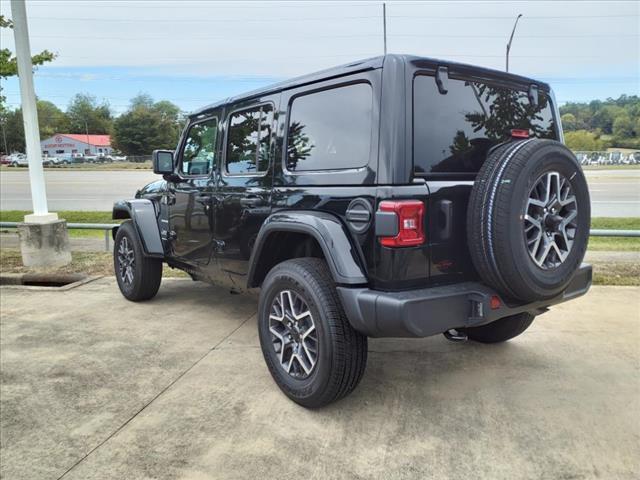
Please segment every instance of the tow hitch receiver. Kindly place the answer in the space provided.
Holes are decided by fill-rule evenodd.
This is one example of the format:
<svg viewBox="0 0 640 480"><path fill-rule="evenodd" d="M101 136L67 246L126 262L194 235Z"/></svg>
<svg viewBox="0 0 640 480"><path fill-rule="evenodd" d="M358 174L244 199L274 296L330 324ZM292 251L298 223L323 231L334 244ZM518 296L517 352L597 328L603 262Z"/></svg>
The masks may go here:
<svg viewBox="0 0 640 480"><path fill-rule="evenodd" d="M446 330L443 334L447 340L458 343L459 342L464 342L468 340L468 337L466 333L459 331L455 329Z"/></svg>

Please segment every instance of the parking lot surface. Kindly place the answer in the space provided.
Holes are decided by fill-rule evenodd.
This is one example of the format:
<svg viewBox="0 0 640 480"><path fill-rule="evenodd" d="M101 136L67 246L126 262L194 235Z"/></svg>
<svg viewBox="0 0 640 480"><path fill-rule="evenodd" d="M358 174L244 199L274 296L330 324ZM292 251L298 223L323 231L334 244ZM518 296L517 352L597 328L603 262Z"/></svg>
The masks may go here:
<svg viewBox="0 0 640 480"><path fill-rule="evenodd" d="M231 295L226 291L188 280L165 280L155 301L135 305L121 298L113 278L104 278L65 292L1 288L1 448L0 477L8 479L118 479L299 478L308 479L359 478L544 479L637 478L640 466L640 287L594 287L586 297L557 307L537 319L527 333L503 345L452 344L440 336L420 340L394 339L370 340L368 369L359 388L349 397L325 409L308 411L287 400L270 378L257 342L255 297Z"/></svg>

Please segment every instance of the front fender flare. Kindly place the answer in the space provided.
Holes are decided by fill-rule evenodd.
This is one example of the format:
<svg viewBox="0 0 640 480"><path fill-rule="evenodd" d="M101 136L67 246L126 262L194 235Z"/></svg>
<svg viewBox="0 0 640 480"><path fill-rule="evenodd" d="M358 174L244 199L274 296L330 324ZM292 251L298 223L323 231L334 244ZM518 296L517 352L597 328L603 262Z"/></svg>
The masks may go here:
<svg viewBox="0 0 640 480"><path fill-rule="evenodd" d="M114 204L112 214L112 219L123 219L130 218L132 221L141 240L145 254L149 256L160 257L164 257L164 250L158 226L155 206L151 200L146 199L121 200ZM118 228L114 228L113 233L114 240Z"/></svg>
<svg viewBox="0 0 640 480"><path fill-rule="evenodd" d="M337 284L346 285L363 285L368 283L365 270L361 265L360 256L350 240L349 232L337 217L326 212L306 211L286 211L272 214L264 222L257 236L250 260L247 284L248 288L258 287L260 282L256 278L258 264L263 252L264 247L270 235L276 232L294 232L307 234L315 239L321 248L333 278ZM263 253L267 256L268 252Z"/></svg>

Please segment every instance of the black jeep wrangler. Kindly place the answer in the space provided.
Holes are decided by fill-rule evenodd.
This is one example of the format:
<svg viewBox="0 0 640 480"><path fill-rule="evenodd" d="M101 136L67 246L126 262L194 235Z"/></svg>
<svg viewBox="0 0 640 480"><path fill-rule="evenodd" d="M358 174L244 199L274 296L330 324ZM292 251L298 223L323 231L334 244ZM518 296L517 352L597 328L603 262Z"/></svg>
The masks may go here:
<svg viewBox="0 0 640 480"><path fill-rule="evenodd" d="M423 337L443 333L450 339L500 343L521 334L549 306L585 294L591 283L592 267L582 264L590 228L590 198L582 170L574 155L564 146L557 108L549 86L536 80L477 67L412 56L387 55L301 77L208 106L192 114L175 151L154 151L154 172L164 177L138 191L135 199L115 203L114 219L127 219L115 232L114 265L122 295L132 301L149 300L159 289L163 262L187 272L195 279L225 285L234 290L260 288L258 315L259 338L266 363L277 384L288 397L306 407L321 407L350 393L362 378L367 358L367 337Z"/></svg>

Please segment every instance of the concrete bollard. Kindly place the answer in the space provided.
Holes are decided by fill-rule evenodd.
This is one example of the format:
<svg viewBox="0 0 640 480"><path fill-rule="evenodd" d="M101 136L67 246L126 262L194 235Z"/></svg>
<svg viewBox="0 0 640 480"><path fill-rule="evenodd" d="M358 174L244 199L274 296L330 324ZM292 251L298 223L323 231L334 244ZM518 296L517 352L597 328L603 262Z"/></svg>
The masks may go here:
<svg viewBox="0 0 640 480"><path fill-rule="evenodd" d="M24 267L48 267L63 266L69 264L72 259L69 244L68 233L65 219L56 220L40 223L22 223L18 224L17 229L19 234L22 259Z"/></svg>

